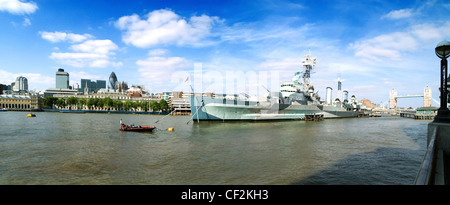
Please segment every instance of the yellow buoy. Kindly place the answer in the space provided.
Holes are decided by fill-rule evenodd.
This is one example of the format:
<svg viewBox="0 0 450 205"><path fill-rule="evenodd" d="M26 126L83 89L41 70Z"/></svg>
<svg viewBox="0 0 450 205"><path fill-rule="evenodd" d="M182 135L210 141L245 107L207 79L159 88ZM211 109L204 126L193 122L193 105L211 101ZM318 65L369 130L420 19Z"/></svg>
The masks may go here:
<svg viewBox="0 0 450 205"><path fill-rule="evenodd" d="M168 131L174 131L174 128L168 128Z"/></svg>

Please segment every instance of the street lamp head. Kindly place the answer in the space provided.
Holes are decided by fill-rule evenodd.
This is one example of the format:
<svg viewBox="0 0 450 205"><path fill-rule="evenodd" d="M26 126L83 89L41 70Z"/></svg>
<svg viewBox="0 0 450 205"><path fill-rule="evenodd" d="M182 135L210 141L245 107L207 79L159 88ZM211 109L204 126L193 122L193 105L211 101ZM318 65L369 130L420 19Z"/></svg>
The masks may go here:
<svg viewBox="0 0 450 205"><path fill-rule="evenodd" d="M435 49L436 55L440 58L448 58L450 55L450 42L445 40L440 42L439 42Z"/></svg>

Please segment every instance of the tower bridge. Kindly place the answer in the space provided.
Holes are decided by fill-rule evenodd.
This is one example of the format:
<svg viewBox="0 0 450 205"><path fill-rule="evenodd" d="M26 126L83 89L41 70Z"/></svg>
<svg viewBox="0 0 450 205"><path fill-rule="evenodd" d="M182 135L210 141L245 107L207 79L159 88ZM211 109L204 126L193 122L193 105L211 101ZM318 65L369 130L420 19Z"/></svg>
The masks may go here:
<svg viewBox="0 0 450 205"><path fill-rule="evenodd" d="M411 95L406 95L398 96L396 91L393 88L390 92L389 103L389 108L392 109L396 109L397 107L397 99L400 98L412 98L423 97L423 103L424 101L423 107L431 107L432 96L431 89L427 86L424 90L423 94Z"/></svg>

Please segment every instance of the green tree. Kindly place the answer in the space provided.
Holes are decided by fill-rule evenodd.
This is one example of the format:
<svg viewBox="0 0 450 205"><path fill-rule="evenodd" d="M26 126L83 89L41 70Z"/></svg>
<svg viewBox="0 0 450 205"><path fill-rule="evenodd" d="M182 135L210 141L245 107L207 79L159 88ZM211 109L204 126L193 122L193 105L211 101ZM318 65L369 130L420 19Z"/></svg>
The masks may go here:
<svg viewBox="0 0 450 205"><path fill-rule="evenodd" d="M83 106L87 104L87 100L84 98L80 98L78 101L78 106L82 108L83 108Z"/></svg>
<svg viewBox="0 0 450 205"><path fill-rule="evenodd" d="M137 101L133 102L132 101L132 106L134 109L135 112L139 106L140 107L141 107L141 103Z"/></svg>
<svg viewBox="0 0 450 205"><path fill-rule="evenodd" d="M149 109L149 102L145 101L141 103L141 107L146 113Z"/></svg>
<svg viewBox="0 0 450 205"><path fill-rule="evenodd" d="M70 106L74 105L77 105L78 101L78 98L72 96L72 97L67 98L66 103L67 101L67 105L72 105Z"/></svg>
<svg viewBox="0 0 450 205"><path fill-rule="evenodd" d="M44 98L43 102L46 107L54 108L52 107L57 103L55 102L59 99L58 98L50 96L49 96L45 98Z"/></svg>
<svg viewBox="0 0 450 205"><path fill-rule="evenodd" d="M161 99L159 103L160 107L161 110L165 111L169 110L170 107L169 106L166 100L162 99Z"/></svg>
<svg viewBox="0 0 450 205"><path fill-rule="evenodd" d="M100 98L96 98L97 100L97 107L103 109L105 107L105 103L104 99Z"/></svg>
<svg viewBox="0 0 450 205"><path fill-rule="evenodd" d="M113 106L118 110L122 110L123 105L122 101L118 100L114 100L113 102Z"/></svg>
<svg viewBox="0 0 450 205"><path fill-rule="evenodd" d="M103 99L104 103L104 105L108 107L108 108L112 108L114 106L114 102L111 98L107 97Z"/></svg>
<svg viewBox="0 0 450 205"><path fill-rule="evenodd" d="M92 109L93 107L94 105L95 107L95 102L94 98L89 98L89 100L87 102L88 109Z"/></svg>
<svg viewBox="0 0 450 205"><path fill-rule="evenodd" d="M160 104L156 101L152 101L150 102L150 106L153 112L154 111L158 111L162 108L160 108Z"/></svg>
<svg viewBox="0 0 450 205"><path fill-rule="evenodd" d="M56 102L56 105L59 106L57 107L61 109L62 107L66 106L66 102L65 99L61 98L58 98Z"/></svg>
<svg viewBox="0 0 450 205"><path fill-rule="evenodd" d="M130 100L126 100L123 104L123 108L127 111L129 111L129 108L130 110L132 106L132 102Z"/></svg>

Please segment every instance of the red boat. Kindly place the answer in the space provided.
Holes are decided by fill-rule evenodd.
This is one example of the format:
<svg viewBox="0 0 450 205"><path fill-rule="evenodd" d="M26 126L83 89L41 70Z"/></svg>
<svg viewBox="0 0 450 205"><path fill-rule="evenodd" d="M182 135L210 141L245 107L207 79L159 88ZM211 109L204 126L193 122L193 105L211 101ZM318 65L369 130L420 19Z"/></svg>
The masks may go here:
<svg viewBox="0 0 450 205"><path fill-rule="evenodd" d="M157 127L151 126L137 126L133 125L129 126L130 125L121 124L121 130L123 131L127 131L144 132L150 132L154 129Z"/></svg>

